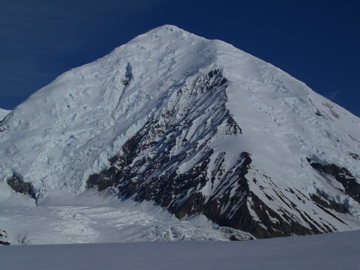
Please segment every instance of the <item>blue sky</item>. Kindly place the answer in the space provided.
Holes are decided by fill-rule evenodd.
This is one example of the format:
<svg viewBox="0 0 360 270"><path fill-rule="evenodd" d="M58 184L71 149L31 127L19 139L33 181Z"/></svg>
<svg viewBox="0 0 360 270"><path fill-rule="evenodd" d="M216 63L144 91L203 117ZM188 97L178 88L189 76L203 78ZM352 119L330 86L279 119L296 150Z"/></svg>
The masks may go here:
<svg viewBox="0 0 360 270"><path fill-rule="evenodd" d="M277 66L309 85L315 91L333 100L360 117L360 92L358 81L360 77L360 1L328 1L318 0L314 1L278 0L258 1L224 0L220 1L204 0L133 0L129 1L101 0L51 0L0 0L0 108L12 109L35 91L50 82L57 76L69 69L92 61L107 54L114 48L125 43L132 38L162 24L174 24L186 30L202 36L224 40L243 50Z"/></svg>

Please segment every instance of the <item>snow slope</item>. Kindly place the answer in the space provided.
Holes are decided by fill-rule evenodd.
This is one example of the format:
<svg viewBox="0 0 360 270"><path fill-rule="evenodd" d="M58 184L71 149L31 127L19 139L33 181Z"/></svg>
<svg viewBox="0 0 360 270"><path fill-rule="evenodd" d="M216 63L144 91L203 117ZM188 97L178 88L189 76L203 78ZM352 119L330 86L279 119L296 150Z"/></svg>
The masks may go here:
<svg viewBox="0 0 360 270"><path fill-rule="evenodd" d="M196 72L201 67L211 63L213 55L206 53L208 41L187 33L182 33L174 27L164 27L136 38L129 43L116 49L109 55L85 66L71 70L62 75L49 85L39 90L14 110L12 116L1 126L7 129L0 137L1 148L0 153L0 178L4 179L16 172L41 189L63 189L80 192L85 190L85 183L89 174L100 170L108 163L108 159L117 153L122 144L144 124L149 114L161 105L160 101L169 95L169 90L185 82L186 76ZM133 75L132 83L126 88L122 81L126 79L129 62ZM162 32L170 34L158 38ZM176 63L176 59L181 59L182 63ZM216 50L211 46L207 50Z"/></svg>
<svg viewBox="0 0 360 270"><path fill-rule="evenodd" d="M0 121L4 119L6 115L10 113L10 111L6 110L0 108Z"/></svg>
<svg viewBox="0 0 360 270"><path fill-rule="evenodd" d="M360 231L312 236L238 242L177 242L137 243L74 245L40 246L20 246L0 247L0 255L1 269L5 270L16 269L40 270L73 269L125 269L129 270L142 269L156 270L167 269L209 269L234 269L253 270L257 269L284 270L290 269L297 270L317 270L321 269L334 270L344 269L349 270L358 270L360 266L358 255L360 251Z"/></svg>
<svg viewBox="0 0 360 270"><path fill-rule="evenodd" d="M173 26L166 25L153 30L116 49L110 54L92 63L66 72L49 85L41 89L20 105L0 125L0 179L5 182L0 188L9 191L10 187L25 190L40 203L43 197L56 192L83 193L88 187L114 191L123 199L130 198L140 201L152 201L180 217L203 214L218 224L244 230L258 237L278 236L348 230L360 228L360 119L314 92L305 85L279 69L222 41L204 39Z"/></svg>

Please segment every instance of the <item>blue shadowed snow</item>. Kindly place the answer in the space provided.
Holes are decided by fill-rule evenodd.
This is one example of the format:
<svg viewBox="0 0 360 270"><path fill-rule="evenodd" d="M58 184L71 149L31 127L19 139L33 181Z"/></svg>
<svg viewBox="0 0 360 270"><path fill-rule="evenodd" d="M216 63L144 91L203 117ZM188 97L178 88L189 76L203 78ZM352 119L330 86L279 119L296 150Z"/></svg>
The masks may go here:
<svg viewBox="0 0 360 270"><path fill-rule="evenodd" d="M322 235L237 242L157 242L110 244L57 245L53 246L12 246L0 248L1 270L17 269L38 270L47 269L58 270L85 269L89 270L106 269L120 269L133 270L137 269L160 270L194 269L198 270L225 269L256 270L260 269L275 270L318 270L322 269L331 270L360 270L360 262L358 256L360 252L360 231Z"/></svg>

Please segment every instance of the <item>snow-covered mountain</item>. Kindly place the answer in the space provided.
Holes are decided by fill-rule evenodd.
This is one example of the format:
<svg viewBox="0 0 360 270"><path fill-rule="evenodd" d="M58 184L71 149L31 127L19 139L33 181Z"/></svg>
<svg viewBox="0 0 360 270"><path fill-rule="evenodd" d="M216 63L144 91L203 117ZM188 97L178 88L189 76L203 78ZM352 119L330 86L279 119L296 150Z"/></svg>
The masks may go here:
<svg viewBox="0 0 360 270"><path fill-rule="evenodd" d="M205 39L172 26L166 25L139 36L95 62L66 72L49 85L39 90L10 113L0 125L0 169L1 189L12 189L29 195L40 203L47 194L63 192L81 193L92 188L114 192L122 199L130 198L139 201L150 201L165 208L179 218L203 214L217 224L246 231L256 237L266 237L350 230L360 227L360 119L329 100L315 93L304 84L277 68L222 41Z"/></svg>

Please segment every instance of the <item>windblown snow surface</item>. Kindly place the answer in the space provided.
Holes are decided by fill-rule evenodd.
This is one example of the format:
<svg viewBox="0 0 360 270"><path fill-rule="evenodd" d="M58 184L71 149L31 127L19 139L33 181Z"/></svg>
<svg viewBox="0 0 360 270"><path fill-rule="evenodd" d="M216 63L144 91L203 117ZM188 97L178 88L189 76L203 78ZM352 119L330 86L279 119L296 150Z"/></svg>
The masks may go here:
<svg viewBox="0 0 360 270"><path fill-rule="evenodd" d="M271 239L237 242L160 242L108 244L65 245L43 246L20 246L0 247L1 270L19 269L36 270L60 270L83 269L92 270L105 269L110 270L115 269L138 270L142 269L155 270L169 270L192 269L196 270L229 269L256 270L262 269L277 270L356 270L360 269L360 262L358 257L360 253L360 231L337 233L322 235Z"/></svg>
<svg viewBox="0 0 360 270"><path fill-rule="evenodd" d="M181 218L203 214L216 223L249 232L257 237L263 237L350 230L360 228L360 198L359 194L360 164L360 120L344 109L314 92L301 82L275 67L222 41L204 39L173 26L166 25L139 36L95 62L66 72L49 85L39 90L16 108L0 124L0 187L3 198L18 198L10 186L18 190L21 185L35 200L21 201L28 211L17 214L18 209L0 205L0 229L7 230L13 242L50 243L117 241L135 235L142 235L135 226L160 226L165 222L174 222L181 227L183 223L163 217L159 220L146 210L141 211L120 202L115 207L113 202L89 203L79 199L83 193L89 194L88 186L114 192L121 198L155 202ZM128 208L134 220L126 218ZM130 230L125 223L137 223ZM27 220L34 225L26 228ZM60 202L50 198L63 198Z"/></svg>

